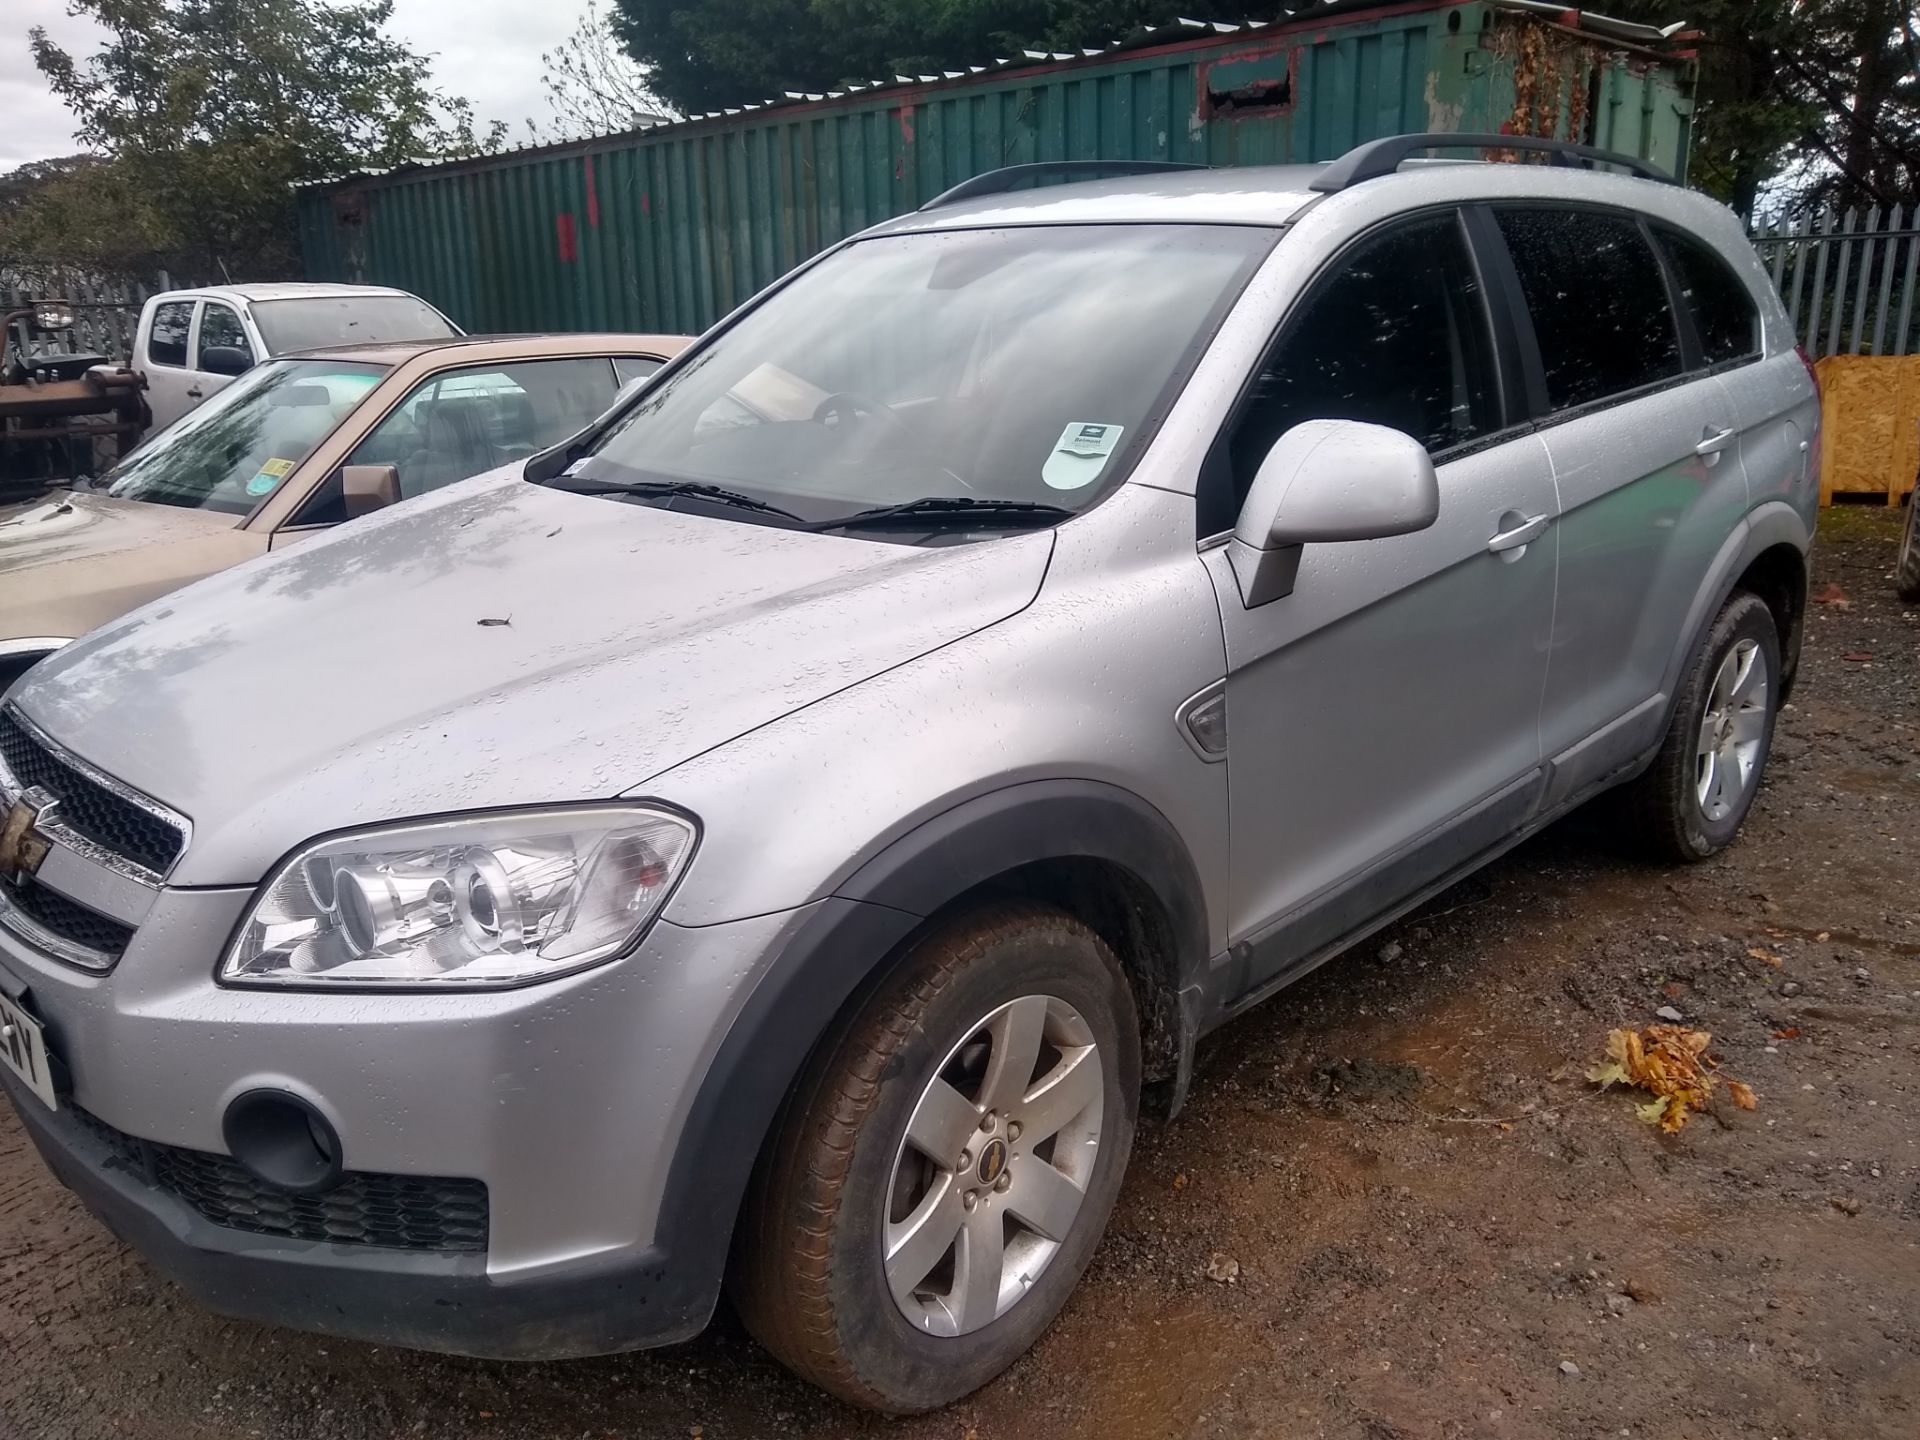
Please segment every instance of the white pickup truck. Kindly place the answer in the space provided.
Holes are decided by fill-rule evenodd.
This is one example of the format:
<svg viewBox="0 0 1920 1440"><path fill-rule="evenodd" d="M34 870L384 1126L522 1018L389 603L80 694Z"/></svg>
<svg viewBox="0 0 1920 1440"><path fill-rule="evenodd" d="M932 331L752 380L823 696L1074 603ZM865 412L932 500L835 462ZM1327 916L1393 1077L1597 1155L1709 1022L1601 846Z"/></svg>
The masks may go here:
<svg viewBox="0 0 1920 1440"><path fill-rule="evenodd" d="M272 283L167 291L150 297L143 306L134 345L133 367L145 374L153 431L165 428L254 365L274 356L328 346L439 339L464 333L429 303L406 291L371 285Z"/></svg>

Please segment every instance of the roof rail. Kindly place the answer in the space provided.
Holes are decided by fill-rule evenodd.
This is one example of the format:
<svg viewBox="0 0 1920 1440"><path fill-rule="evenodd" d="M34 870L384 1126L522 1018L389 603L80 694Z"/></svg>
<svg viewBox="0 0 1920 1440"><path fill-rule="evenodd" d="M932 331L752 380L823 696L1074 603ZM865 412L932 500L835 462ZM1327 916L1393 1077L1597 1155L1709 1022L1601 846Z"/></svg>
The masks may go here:
<svg viewBox="0 0 1920 1440"><path fill-rule="evenodd" d="M919 207L921 211L932 210L964 199L1007 192L1027 179L1049 176L1092 178L1101 175L1131 175L1207 169L1205 165L1174 162L1117 160L1071 161L1063 160L1021 164L998 168L975 176L948 189Z"/></svg>
<svg viewBox="0 0 1920 1440"><path fill-rule="evenodd" d="M1536 151L1550 155L1552 165L1563 167L1610 165L1623 167L1639 178L1670 184L1678 183L1671 175L1642 159L1577 143L1542 137L1494 134L1448 133L1420 133L1381 138L1355 147L1330 164L1309 187L1318 192L1338 192L1362 182L1395 173L1402 162L1420 152L1438 149L1498 149Z"/></svg>

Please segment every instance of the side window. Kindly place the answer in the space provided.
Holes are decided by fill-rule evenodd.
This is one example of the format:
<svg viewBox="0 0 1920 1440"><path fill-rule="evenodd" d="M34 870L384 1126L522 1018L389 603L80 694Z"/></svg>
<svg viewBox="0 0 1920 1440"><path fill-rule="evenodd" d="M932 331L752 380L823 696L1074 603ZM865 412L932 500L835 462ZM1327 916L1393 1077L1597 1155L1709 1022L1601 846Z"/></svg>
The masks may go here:
<svg viewBox="0 0 1920 1440"><path fill-rule="evenodd" d="M1657 233L1686 305L1691 309L1707 363L1716 364L1758 356L1761 345L1757 307L1745 284L1719 255L1699 240L1663 229Z"/></svg>
<svg viewBox="0 0 1920 1440"><path fill-rule="evenodd" d="M204 357L207 350L216 347L226 347L243 351L251 362L253 357L250 343L239 315L229 305L208 300L203 309L196 353L195 368L205 369Z"/></svg>
<svg viewBox="0 0 1920 1440"><path fill-rule="evenodd" d="M1496 372L1484 296L1459 219L1448 214L1411 222L1352 248L1291 316L1264 363L1229 440L1235 507L1245 495L1273 443L1296 424L1315 419L1351 419L1400 429L1436 453L1501 428ZM1215 531L1233 522L1216 514L1208 519Z"/></svg>
<svg viewBox="0 0 1920 1440"><path fill-rule="evenodd" d="M194 301L174 301L159 305L156 309L147 347L147 359L150 363L183 368L187 365L187 346L194 306Z"/></svg>
<svg viewBox="0 0 1920 1440"><path fill-rule="evenodd" d="M413 496L528 456L573 434L604 412L615 395L614 372L606 357L532 361L443 373L419 385L386 419L360 442L346 464L395 464L403 496Z"/></svg>
<svg viewBox="0 0 1920 1440"><path fill-rule="evenodd" d="M1518 273L1541 353L1550 408L1559 412L1675 377L1683 369L1675 322L1659 265L1637 222L1630 217L1587 210L1501 207L1494 212Z"/></svg>
<svg viewBox="0 0 1920 1440"><path fill-rule="evenodd" d="M637 380L649 377L660 368L663 362L657 358L645 356L617 356L613 361L618 388Z"/></svg>

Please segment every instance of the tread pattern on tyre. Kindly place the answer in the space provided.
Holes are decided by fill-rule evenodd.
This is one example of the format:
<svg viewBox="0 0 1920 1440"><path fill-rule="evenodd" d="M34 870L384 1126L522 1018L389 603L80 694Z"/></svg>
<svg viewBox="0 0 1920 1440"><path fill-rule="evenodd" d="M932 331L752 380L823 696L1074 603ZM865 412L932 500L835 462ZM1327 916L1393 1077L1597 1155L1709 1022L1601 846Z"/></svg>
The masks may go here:
<svg viewBox="0 0 1920 1440"><path fill-rule="evenodd" d="M859 1130L876 1102L889 1064L937 996L986 950L1016 929L1031 936L1037 926L1068 930L1078 939L1091 942L1119 969L1108 948L1092 930L1063 912L1037 903L1012 902L993 906L921 940L878 994L831 1034L789 1102L788 1115L799 1123L785 1123L748 1200L746 1244L741 1245L731 1287L736 1308L757 1339L790 1369L840 1398L868 1408L898 1413L900 1406L865 1380L837 1341L840 1332L832 1292L832 1223L851 1168Z"/></svg>

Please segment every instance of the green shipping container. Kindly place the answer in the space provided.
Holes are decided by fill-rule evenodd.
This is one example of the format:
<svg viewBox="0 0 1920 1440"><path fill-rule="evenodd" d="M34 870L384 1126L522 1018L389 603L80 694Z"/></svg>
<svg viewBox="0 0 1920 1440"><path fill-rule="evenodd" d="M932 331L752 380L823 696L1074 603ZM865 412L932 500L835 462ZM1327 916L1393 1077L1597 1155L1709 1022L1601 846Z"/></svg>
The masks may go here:
<svg viewBox="0 0 1920 1440"><path fill-rule="evenodd" d="M964 178L1003 165L1058 159L1174 160L1224 165L1324 161L1369 138L1415 131L1480 131L1573 138L1635 155L1684 175L1696 61L1685 39L1532 0L1380 4L1347 1L1287 21L1240 25L1179 21L1082 54L1028 54L942 75L900 77L579 142L348 178L299 193L301 246L309 279L398 285L424 296L473 332L584 330L697 332L799 262L861 228L912 209Z"/></svg>

